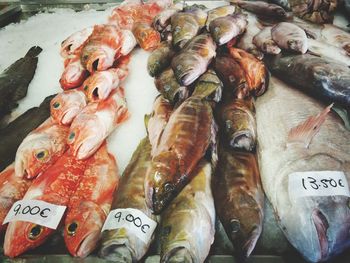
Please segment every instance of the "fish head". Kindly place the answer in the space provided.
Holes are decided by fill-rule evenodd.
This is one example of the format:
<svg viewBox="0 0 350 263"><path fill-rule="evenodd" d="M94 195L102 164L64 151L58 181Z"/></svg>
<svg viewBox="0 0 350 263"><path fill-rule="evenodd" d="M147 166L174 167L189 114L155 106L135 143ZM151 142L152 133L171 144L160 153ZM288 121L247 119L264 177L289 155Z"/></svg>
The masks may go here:
<svg viewBox="0 0 350 263"><path fill-rule="evenodd" d="M107 98L112 90L113 86L118 85L114 81L113 77L111 73L107 71L104 71L100 72L96 72L91 75L83 84L83 88L89 101L94 101L103 100Z"/></svg>
<svg viewBox="0 0 350 263"><path fill-rule="evenodd" d="M231 20L226 17L221 17L212 21L209 26L210 31L213 38L218 45L222 45L228 42L234 37L235 33L235 26L236 25L232 24Z"/></svg>
<svg viewBox="0 0 350 263"><path fill-rule="evenodd" d="M92 33L93 29L93 27L89 27L77 32L76 32L71 35L61 43L61 52L60 52L63 57L66 57L72 54L78 49L82 46Z"/></svg>
<svg viewBox="0 0 350 263"><path fill-rule="evenodd" d="M133 32L140 47L147 51L153 50L160 44L161 38L159 32L154 29L150 25L141 23L136 23L133 28Z"/></svg>
<svg viewBox="0 0 350 263"><path fill-rule="evenodd" d="M107 69L111 67L115 61L116 55L119 51L107 45L98 44L100 45L88 45L84 47L82 53L81 58L81 62L90 73L94 72L95 71L102 71Z"/></svg>
<svg viewBox="0 0 350 263"><path fill-rule="evenodd" d="M80 60L77 60L73 61L69 61L63 72L59 81L61 85L61 86L64 90L68 89L75 88L81 85L87 76L87 73L84 67L81 65Z"/></svg>
<svg viewBox="0 0 350 263"><path fill-rule="evenodd" d="M106 215L99 205L93 202L86 201L82 201L78 206L73 208L68 211L65 221L64 236L66 246L69 251L73 256L83 258L90 254L95 248L100 238L102 228Z"/></svg>
<svg viewBox="0 0 350 263"><path fill-rule="evenodd" d="M207 66L207 62L202 59L199 55L194 53L195 52L183 52L185 53L181 53L173 59L172 63L172 67L174 71L174 74L178 82L183 86L188 86L194 82L199 76L205 72Z"/></svg>
<svg viewBox="0 0 350 263"><path fill-rule="evenodd" d="M173 47L177 49L177 50L181 50L192 38L196 36L199 30L199 25L196 18L194 14L188 13L180 13L180 12L175 14L171 17L172 41Z"/></svg>
<svg viewBox="0 0 350 263"><path fill-rule="evenodd" d="M73 120L81 111L87 104L85 94L81 91L76 90L73 90L60 93L53 98L50 103L50 110L52 119L58 123L64 125L70 125Z"/></svg>

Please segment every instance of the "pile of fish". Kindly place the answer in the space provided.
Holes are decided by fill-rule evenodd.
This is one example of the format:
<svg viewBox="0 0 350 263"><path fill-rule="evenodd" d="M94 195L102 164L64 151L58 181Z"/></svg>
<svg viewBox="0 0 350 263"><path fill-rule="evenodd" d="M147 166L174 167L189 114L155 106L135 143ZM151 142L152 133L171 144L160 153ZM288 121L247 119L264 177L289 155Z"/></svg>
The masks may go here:
<svg viewBox="0 0 350 263"><path fill-rule="evenodd" d="M350 247L350 194L346 180L350 180L350 131L346 129L350 107L350 34L332 24L311 24L296 17L288 10L307 20L320 23L331 21L335 5L332 0L321 6L308 5L306 11L304 1L285 1L273 0L274 4L260 1L231 0L229 4L209 10L203 5L175 5L170 1L139 1L126 1L112 11L107 23L82 30L63 40L61 52L65 66L60 82L64 91L50 100L50 117L21 140L14 159L0 175L1 221L17 200L35 199L67 207L62 223L66 247L73 256L86 257L101 243L97 253L104 259L120 262L136 262L142 260L156 239L159 243L161 262L205 262L215 238L216 220L220 221L227 236L234 246L235 255L242 261L250 256L264 232L265 221L274 218L289 242L308 262L328 261ZM129 115L122 85L128 74L128 62L136 44L150 52L147 69L159 93L154 102L152 112L145 116L146 137L139 144L122 176L118 175L117 161L108 151L105 140ZM44 243L55 230L21 220L2 225L1 232L5 230L4 255L15 257ZM319 182L329 189L333 174L344 174L340 186L346 188L341 194L336 190L301 195L294 182L305 172L327 174L327 178ZM158 226L145 236L126 225L105 228L111 214L116 211L137 211L138 217L131 216L136 227L136 218L145 218ZM322 188L315 179L308 184L315 190Z"/></svg>

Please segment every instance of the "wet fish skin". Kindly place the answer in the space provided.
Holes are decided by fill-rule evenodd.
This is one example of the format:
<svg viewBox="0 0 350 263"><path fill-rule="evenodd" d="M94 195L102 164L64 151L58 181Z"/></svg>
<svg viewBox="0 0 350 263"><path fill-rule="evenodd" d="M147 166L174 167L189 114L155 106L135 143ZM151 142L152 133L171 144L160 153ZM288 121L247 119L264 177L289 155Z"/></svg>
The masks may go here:
<svg viewBox="0 0 350 263"><path fill-rule="evenodd" d="M266 62L272 73L298 88L316 98L319 98L328 103L335 102L342 106L346 107L350 107L350 92L349 88L350 78L350 70L346 65L331 59L313 56L309 54L303 55L291 55L283 57L278 57L267 59Z"/></svg>
<svg viewBox="0 0 350 263"><path fill-rule="evenodd" d="M192 172L198 162L204 155L211 141L211 133L214 123L212 111L211 107L208 102L204 101L199 97L192 96L186 100L172 113L160 139L157 149L153 156L150 169L148 171L145 183L145 193L148 206L152 209L155 214L159 214L163 209L167 207L193 176Z"/></svg>
<svg viewBox="0 0 350 263"><path fill-rule="evenodd" d="M223 225L228 236L241 257L245 258L249 257L255 246L261 234L264 215L264 194L261 184L259 170L256 158L254 153L243 152L237 151L233 151L225 147L224 143L219 143L219 159L213 183L213 191L215 204L219 218Z"/></svg>
<svg viewBox="0 0 350 263"><path fill-rule="evenodd" d="M157 76L164 70L169 66L170 66L171 60L175 54L175 53L170 44L166 42L162 42L158 47L158 48L153 51L148 58L147 67L148 72L150 76L154 77Z"/></svg>
<svg viewBox="0 0 350 263"><path fill-rule="evenodd" d="M217 18L222 17L229 15L232 15L235 11L235 6L231 5L225 5L227 6L222 6L212 9L208 11L208 15L206 23L206 27L209 32L209 26L212 21Z"/></svg>
<svg viewBox="0 0 350 263"><path fill-rule="evenodd" d="M198 80L195 85L194 92L193 90L192 96L198 96L210 102L215 103L213 104L215 107L215 104L221 101L222 95L223 84L213 69L208 69Z"/></svg>
<svg viewBox="0 0 350 263"><path fill-rule="evenodd" d="M63 90L66 90L76 88L83 84L84 80L88 77L88 72L81 63L79 55L73 55L72 57L68 57L64 62L65 66L64 70L61 76L59 81L61 86Z"/></svg>
<svg viewBox="0 0 350 263"><path fill-rule="evenodd" d="M161 37L159 32L152 27L152 26L145 23L135 23L133 27L132 31L137 41L137 42L141 48L147 51L151 51L157 48L161 41Z"/></svg>
<svg viewBox="0 0 350 263"><path fill-rule="evenodd" d="M210 164L203 160L198 165L194 172L194 177L191 181L172 202L171 206L166 209L162 215L160 235L161 249L161 258L160 262L203 262L208 255L211 245L214 241L215 227L215 211L214 202L211 190L211 177L212 169Z"/></svg>
<svg viewBox="0 0 350 263"><path fill-rule="evenodd" d="M115 158L108 151L106 143L105 142L87 162L85 170L79 181L78 186L70 198L65 219L64 238L66 246L71 255L75 257L85 258L95 249L100 239L103 224L110 210L114 193L118 188L119 179L118 170Z"/></svg>
<svg viewBox="0 0 350 263"><path fill-rule="evenodd" d="M308 47L308 42L306 34L304 30L303 30L299 27L291 23L285 22L281 22L273 27L271 30L271 34L272 38L277 44L281 48L293 51L304 54L307 51Z"/></svg>
<svg viewBox="0 0 350 263"><path fill-rule="evenodd" d="M0 106L0 121L7 114L11 113L12 109L16 108L18 106L17 101L18 101L26 96L28 87L30 83L34 76L36 69L38 61L38 56L42 50L39 46L34 46L28 50L25 56L19 59L3 71L0 76L0 91L1 95Z"/></svg>
<svg viewBox="0 0 350 263"><path fill-rule="evenodd" d="M321 24L328 23L332 23L337 6L337 1L333 0L328 1L322 0L317 1L315 0L306 1L304 0L288 0L289 3L294 14L303 19L311 22Z"/></svg>
<svg viewBox="0 0 350 263"><path fill-rule="evenodd" d="M60 53L62 57L66 58L71 55L75 53L80 49L81 49L86 42L93 31L93 27L88 27L76 32L72 34L63 41L62 40Z"/></svg>
<svg viewBox="0 0 350 263"><path fill-rule="evenodd" d="M265 27L256 35L255 35L253 39L253 43L261 50L265 53L270 54L278 54L282 51L281 50L277 44L272 38L271 31L272 27Z"/></svg>
<svg viewBox="0 0 350 263"><path fill-rule="evenodd" d="M304 143L296 142L289 143L287 139L289 131L304 121L309 116L314 116L325 109L323 104L273 77L268 92L263 96L257 99L256 108L257 112L256 116L258 132L258 147L259 163L262 181L266 195L273 205L278 223L289 241L303 256L307 261L318 262L330 259L349 247L350 212L348 206L349 198L344 196L315 196L291 199L288 189L288 175L294 172L315 171L343 171L349 180L349 133L345 128L342 122L337 116L330 113L316 135L306 149ZM274 119L273 123L266 121ZM303 231L299 231L302 226Z"/></svg>
<svg viewBox="0 0 350 263"><path fill-rule="evenodd" d="M189 13L194 14L197 21L200 27L200 28L204 27L207 20L207 16L208 16L207 12L205 11L206 7L202 5L193 4L193 5L188 6L188 5L183 8L183 12L185 13Z"/></svg>
<svg viewBox="0 0 350 263"><path fill-rule="evenodd" d="M147 137L140 141L140 142L123 174L120 179L118 191L116 191L114 197L111 209L122 208L132 208L140 210L152 220L156 221L156 216L151 211L146 204L145 198L144 183L145 177L151 161L151 146ZM102 240L99 255L105 259L113 261L121 261L130 263L139 261L146 254L151 243L152 239L147 243L142 242L136 235L125 228L119 229L107 230L102 233Z"/></svg>
<svg viewBox="0 0 350 263"><path fill-rule="evenodd" d="M190 13L184 13L180 12L175 14L171 17L172 43L175 48L179 50L183 48L191 39L197 35L200 29L200 27L195 16L196 15L194 15Z"/></svg>
<svg viewBox="0 0 350 263"><path fill-rule="evenodd" d="M263 1L253 1L235 0L231 0L230 2L237 5L242 8L254 13L258 15L264 15L262 16L272 17L276 19L286 19L287 17L287 12L280 6L275 4L267 3Z"/></svg>
<svg viewBox="0 0 350 263"><path fill-rule="evenodd" d="M50 117L50 102L54 95L46 97L39 107L34 107L28 110L6 126L0 130L0 172L9 165L15 160L16 152L19 146L27 135L41 124L48 118Z"/></svg>

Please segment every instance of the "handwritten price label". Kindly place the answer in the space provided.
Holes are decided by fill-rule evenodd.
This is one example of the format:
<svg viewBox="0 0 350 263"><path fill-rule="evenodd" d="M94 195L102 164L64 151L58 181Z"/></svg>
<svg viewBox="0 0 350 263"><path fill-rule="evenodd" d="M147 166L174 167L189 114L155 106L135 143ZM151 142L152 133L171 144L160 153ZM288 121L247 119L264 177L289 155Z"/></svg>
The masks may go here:
<svg viewBox="0 0 350 263"><path fill-rule="evenodd" d="M140 210L131 208L126 209L116 209L111 211L108 216L101 231L113 229L123 228L127 229L139 237L143 242L148 243L151 238L154 231L158 223L148 217Z"/></svg>
<svg viewBox="0 0 350 263"><path fill-rule="evenodd" d="M346 177L344 173L340 171L312 171L308 172L299 172L293 173L289 175L289 193L291 198L295 198L307 196L333 196L340 195L349 197L350 195L348 183Z"/></svg>
<svg viewBox="0 0 350 263"><path fill-rule="evenodd" d="M48 203L44 201L37 200L33 200L27 199L29 200L21 200L14 203L4 220L3 224L14 221L24 221L29 222L47 227L52 229L56 229L65 211L66 206L61 206Z"/></svg>

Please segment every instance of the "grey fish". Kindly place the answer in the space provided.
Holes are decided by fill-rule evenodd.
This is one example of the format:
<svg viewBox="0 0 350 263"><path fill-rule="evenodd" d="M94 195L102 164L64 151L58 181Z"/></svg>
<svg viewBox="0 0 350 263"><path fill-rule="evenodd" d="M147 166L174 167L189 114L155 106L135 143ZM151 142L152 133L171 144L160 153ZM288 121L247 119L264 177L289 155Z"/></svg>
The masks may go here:
<svg viewBox="0 0 350 263"><path fill-rule="evenodd" d="M235 6L229 5L225 6L221 6L208 11L208 15L206 23L206 27L209 32L209 26L211 22L212 21L217 18L222 17L233 14L235 11Z"/></svg>
<svg viewBox="0 0 350 263"><path fill-rule="evenodd" d="M350 220L349 197L341 195L327 196L313 196L293 197L288 185L288 179L294 177L294 172L317 171L342 171L350 180L350 134L337 116L331 113L324 115L324 105L312 98L272 77L270 87L265 95L258 98L256 105L256 114L258 133L258 152L261 177L265 192L274 209L279 225L289 241L302 255L307 261L318 262L327 260L340 253L350 246ZM320 126L313 126L317 123L306 117L317 115L312 118L318 120L320 116L324 116L324 123ZM311 141L308 133L313 131L316 127L316 134ZM293 130L294 137L293 142L289 139ZM295 137L299 137L300 141L295 140Z"/></svg>
<svg viewBox="0 0 350 263"><path fill-rule="evenodd" d="M265 27L265 28L261 30L258 34L254 36L253 41L254 44L261 50L265 53L270 54L278 54L282 51L281 50L277 44L272 38L271 31L272 27Z"/></svg>
<svg viewBox="0 0 350 263"><path fill-rule="evenodd" d="M181 12L174 14L171 18L172 43L174 47L178 49L182 49L189 41L199 33L200 27L194 14L190 13L186 13Z"/></svg>
<svg viewBox="0 0 350 263"><path fill-rule="evenodd" d="M158 75L165 69L169 66L170 66L171 60L175 54L175 53L170 44L166 42L162 42L150 55L148 58L147 67L147 68L149 75L153 77Z"/></svg>
<svg viewBox="0 0 350 263"><path fill-rule="evenodd" d="M39 46L31 47L24 57L18 60L8 67L4 71L0 76L0 92L1 96L0 105L0 120L13 109L17 107L17 101L18 101L26 96L28 87L35 73L38 61L38 56L42 50Z"/></svg>
<svg viewBox="0 0 350 263"><path fill-rule="evenodd" d="M323 24L326 23L332 23L337 6L337 0L288 0L289 3L294 14L303 19L315 23Z"/></svg>
<svg viewBox="0 0 350 263"><path fill-rule="evenodd" d="M265 60L272 73L289 83L309 94L313 97L320 98L329 103L334 102L349 109L350 105L350 70L348 66L334 60L326 58L317 57L309 54L303 55L276 56L275 58Z"/></svg>
<svg viewBox="0 0 350 263"><path fill-rule="evenodd" d="M0 129L0 172L15 160L16 151L23 140L30 132L36 128L46 120L50 115L50 102L56 95L51 95L42 102L39 107L34 107L28 110L6 126L5 128Z"/></svg>

